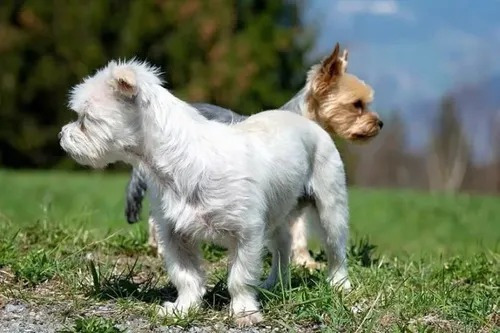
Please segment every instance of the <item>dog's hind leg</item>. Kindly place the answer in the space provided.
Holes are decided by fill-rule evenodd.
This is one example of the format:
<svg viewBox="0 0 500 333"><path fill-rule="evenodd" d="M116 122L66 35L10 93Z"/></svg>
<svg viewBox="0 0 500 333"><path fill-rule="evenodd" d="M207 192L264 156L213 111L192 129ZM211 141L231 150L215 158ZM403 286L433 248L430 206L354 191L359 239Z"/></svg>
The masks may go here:
<svg viewBox="0 0 500 333"><path fill-rule="evenodd" d="M274 286L278 281L281 273L281 282L286 286L286 282L288 275L290 256L290 250L291 244L290 231L285 221L284 223L280 223L276 229L272 231L268 247L272 254L272 263L270 275L267 278L262 285L262 287L268 289Z"/></svg>
<svg viewBox="0 0 500 333"><path fill-rule="evenodd" d="M160 246L158 246L158 232L154 216L153 216L151 212L150 215L148 219L148 244L151 250L156 253L159 257L163 257L164 253L164 247Z"/></svg>
<svg viewBox="0 0 500 333"><path fill-rule="evenodd" d="M339 286L345 289L351 288L347 272L346 251L348 232L348 209L347 192L343 165L333 158L332 160L317 165L311 184L315 210L311 209L311 217L319 229L319 234L321 238L328 262L328 279L332 286Z"/></svg>
<svg viewBox="0 0 500 333"><path fill-rule="evenodd" d="M163 248L164 257L167 271L171 281L175 286L178 292L178 296L175 302L165 302L160 312L161 315L170 315L174 314L181 315L185 315L189 309L198 308L201 304L203 295L205 294L205 278L201 262L201 251L198 243L190 239L184 239L177 234L173 233L170 227L164 223L156 223L158 239L158 246Z"/></svg>
<svg viewBox="0 0 500 333"><path fill-rule="evenodd" d="M297 217L290 220L290 227L292 240L291 245L292 261L295 265L302 266L312 271L321 267L321 264L317 263L311 256L308 249L307 229L306 220L307 215L306 215L305 210L301 215Z"/></svg>
<svg viewBox="0 0 500 333"><path fill-rule="evenodd" d="M253 224L253 227L242 231L230 249L230 260L231 264L228 279L228 288L231 298L231 314L235 317L235 321L238 326L249 326L262 321L262 316L259 310L259 304L256 298L256 291L254 287L258 285L261 272L262 262L262 253L264 238L263 223Z"/></svg>

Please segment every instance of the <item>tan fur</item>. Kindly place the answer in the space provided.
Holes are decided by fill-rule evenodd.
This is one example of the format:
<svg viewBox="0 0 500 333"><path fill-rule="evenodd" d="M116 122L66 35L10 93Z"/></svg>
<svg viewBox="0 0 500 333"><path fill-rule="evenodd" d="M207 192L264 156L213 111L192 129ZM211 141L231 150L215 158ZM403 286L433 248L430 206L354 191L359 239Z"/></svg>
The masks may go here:
<svg viewBox="0 0 500 333"><path fill-rule="evenodd" d="M307 230L306 221L305 222L306 216L303 212L303 214L297 218L290 221L290 232L292 240L291 257L292 263L298 266L302 266L307 269L311 271L321 269L324 265L315 261L310 254L308 248L308 242L306 228Z"/></svg>
<svg viewBox="0 0 500 333"><path fill-rule="evenodd" d="M309 118L317 122L332 135L354 142L363 142L375 137L379 132L383 124L377 114L369 109L369 105L372 101L374 93L372 88L354 75L346 73L347 63L347 51L344 51L343 55L339 57L339 45L337 44L331 55L327 57L319 64L312 67L308 74L307 82L308 88L306 99ZM356 107L354 103L358 103L362 107Z"/></svg>

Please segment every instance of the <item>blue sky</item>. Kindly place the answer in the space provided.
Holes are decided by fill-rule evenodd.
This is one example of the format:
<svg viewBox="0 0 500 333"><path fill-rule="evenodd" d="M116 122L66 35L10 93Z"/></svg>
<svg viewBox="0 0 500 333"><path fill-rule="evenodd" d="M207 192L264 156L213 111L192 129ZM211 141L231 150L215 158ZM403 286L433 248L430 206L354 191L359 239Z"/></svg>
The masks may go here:
<svg viewBox="0 0 500 333"><path fill-rule="evenodd" d="M316 48L313 53L320 56L331 50L336 40L348 46L350 52L349 71L361 77L375 88L375 106L381 110L402 109L407 105L416 101L437 99L449 90L455 89L464 84L470 84L500 73L500 0L340 0L308 0L305 14L306 22L315 24L319 32Z"/></svg>

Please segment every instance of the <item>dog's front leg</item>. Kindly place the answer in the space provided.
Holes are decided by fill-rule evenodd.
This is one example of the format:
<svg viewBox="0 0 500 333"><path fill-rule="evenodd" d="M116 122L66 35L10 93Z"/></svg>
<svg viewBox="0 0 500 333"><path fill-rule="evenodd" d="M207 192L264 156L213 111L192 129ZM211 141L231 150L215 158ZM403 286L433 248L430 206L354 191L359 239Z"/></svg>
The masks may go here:
<svg viewBox="0 0 500 333"><path fill-rule="evenodd" d="M262 266L262 251L264 240L264 228L255 226L260 226L263 224L255 224L252 230L246 230L241 233L230 250L231 259L231 264L228 279L228 287L231 298L231 313L235 317L235 321L238 326L249 326L262 321L262 316L259 310L259 304L256 298L256 291L254 287L258 285Z"/></svg>
<svg viewBox="0 0 500 333"><path fill-rule="evenodd" d="M161 315L176 315L181 316L187 314L188 310L198 308L201 304L203 295L205 294L205 278L201 263L201 253L198 242L193 241L192 239L186 240L177 234L173 233L171 227L165 223L161 223L155 216L159 249L161 246L163 256L170 279L175 286L178 292L178 296L175 302L165 302L159 313Z"/></svg>

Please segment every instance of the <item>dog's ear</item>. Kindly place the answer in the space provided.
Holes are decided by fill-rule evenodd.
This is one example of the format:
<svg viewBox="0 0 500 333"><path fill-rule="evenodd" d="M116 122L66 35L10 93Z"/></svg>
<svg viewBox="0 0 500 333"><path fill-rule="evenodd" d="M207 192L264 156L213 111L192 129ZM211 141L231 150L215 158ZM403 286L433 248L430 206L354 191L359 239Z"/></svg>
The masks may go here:
<svg viewBox="0 0 500 333"><path fill-rule="evenodd" d="M137 96L137 86L136 73L130 66L118 65L112 68L112 84L116 91L120 94L127 97L131 98Z"/></svg>
<svg viewBox="0 0 500 333"><path fill-rule="evenodd" d="M346 49L344 49L342 56L341 55L340 59L343 63L344 67L343 66L344 73L345 73L347 66L348 60L347 62L348 58L348 50Z"/></svg>
<svg viewBox="0 0 500 333"><path fill-rule="evenodd" d="M340 52L340 46L337 42L335 47L331 54L322 61L321 66L321 71L323 75L330 79L334 79L340 77L345 73L347 65L347 61L348 53L345 49L342 55L343 56L339 56Z"/></svg>

